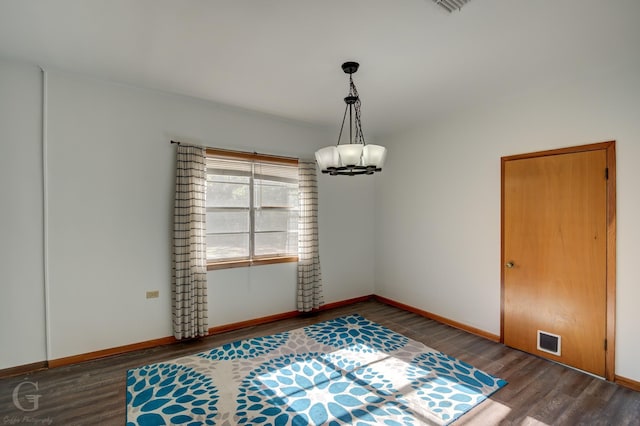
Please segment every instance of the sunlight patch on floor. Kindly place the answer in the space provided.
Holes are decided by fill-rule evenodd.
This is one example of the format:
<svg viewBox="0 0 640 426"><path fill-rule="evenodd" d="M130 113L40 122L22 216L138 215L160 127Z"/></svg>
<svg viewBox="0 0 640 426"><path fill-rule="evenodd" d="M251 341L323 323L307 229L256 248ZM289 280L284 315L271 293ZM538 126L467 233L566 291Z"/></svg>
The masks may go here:
<svg viewBox="0 0 640 426"><path fill-rule="evenodd" d="M498 424L508 416L512 409L503 404L490 399L487 399L481 403L476 407L467 413L460 417L456 423L462 425L466 424L475 425L489 425Z"/></svg>
<svg viewBox="0 0 640 426"><path fill-rule="evenodd" d="M522 425L525 426L548 426L548 424L537 420L531 417L527 416L527 418L523 421Z"/></svg>

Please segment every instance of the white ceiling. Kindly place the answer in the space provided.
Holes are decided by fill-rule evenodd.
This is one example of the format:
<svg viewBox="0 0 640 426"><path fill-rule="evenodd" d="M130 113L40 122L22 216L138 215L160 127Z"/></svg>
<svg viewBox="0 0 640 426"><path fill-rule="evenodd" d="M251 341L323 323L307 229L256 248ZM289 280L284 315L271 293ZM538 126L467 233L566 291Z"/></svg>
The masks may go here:
<svg viewBox="0 0 640 426"><path fill-rule="evenodd" d="M421 122L548 83L560 84L584 72L595 72L606 67L640 63L640 0L472 0L460 10L450 14L429 0L0 0L0 57L25 61L49 68L67 70L119 82L179 93L298 120L338 127L341 121L348 81L340 66L343 61L357 60L362 66L354 78L362 99L362 116L365 135L393 132L413 122Z"/></svg>

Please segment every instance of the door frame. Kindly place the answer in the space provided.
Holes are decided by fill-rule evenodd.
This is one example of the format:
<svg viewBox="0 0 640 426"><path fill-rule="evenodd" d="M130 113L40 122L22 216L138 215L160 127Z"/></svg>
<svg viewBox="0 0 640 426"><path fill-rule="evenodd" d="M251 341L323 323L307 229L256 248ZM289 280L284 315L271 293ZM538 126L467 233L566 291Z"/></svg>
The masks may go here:
<svg viewBox="0 0 640 426"><path fill-rule="evenodd" d="M504 213L505 181L505 165L507 161L555 155L601 150L606 150L606 166L608 170L606 209L606 288L606 338L605 361L605 378L610 381L615 381L615 328L616 306L616 166L615 141L603 142L557 149L501 157L501 260L500 271L501 287L500 342L504 344L505 278L505 270L503 266L505 262L504 244L505 220Z"/></svg>

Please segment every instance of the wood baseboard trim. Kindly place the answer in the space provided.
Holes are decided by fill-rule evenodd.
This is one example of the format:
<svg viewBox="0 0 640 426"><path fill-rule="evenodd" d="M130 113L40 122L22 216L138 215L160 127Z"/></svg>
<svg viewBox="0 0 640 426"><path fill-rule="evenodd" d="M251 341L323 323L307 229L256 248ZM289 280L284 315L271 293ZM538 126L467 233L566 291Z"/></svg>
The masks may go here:
<svg viewBox="0 0 640 426"><path fill-rule="evenodd" d="M48 362L46 361L37 362L23 365L21 365L4 369L0 369L0 378L4 378L9 377L31 373L36 371L43 370L48 368Z"/></svg>
<svg viewBox="0 0 640 426"><path fill-rule="evenodd" d="M246 328L264 324L280 320L294 318L301 314L297 311L291 311L282 313L248 320L212 327L208 329L209 335L214 335Z"/></svg>
<svg viewBox="0 0 640 426"><path fill-rule="evenodd" d="M436 314L413 307L409 305L392 300L382 296L374 295L374 299L382 303L402 309L436 321L487 339L496 342L500 342L500 336L467 325L441 316Z"/></svg>
<svg viewBox="0 0 640 426"><path fill-rule="evenodd" d="M4 378L26 374L49 368L54 368L121 354L138 350L151 348L179 342L171 336L103 350L46 361L37 362L8 368L0 370L0 378ZM496 342L500 341L499 336L449 319L382 296L374 295L368 295L322 305L317 311L325 311L366 301L373 299L382 303L419 315ZM291 311L282 313L210 328L209 335L213 335L248 327L260 325L284 319L293 318L304 314L297 311ZM640 392L640 382L620 376L615 375L614 382L621 386Z"/></svg>
<svg viewBox="0 0 640 426"><path fill-rule="evenodd" d="M373 296L371 295L344 300L323 305L319 309L306 313L302 313L298 311L291 311L273 315L253 319L209 328L209 335L213 335L222 333L265 324L280 320L293 318L298 316L312 314L316 312L334 309L340 307L346 306L360 302L370 300Z"/></svg>
<svg viewBox="0 0 640 426"><path fill-rule="evenodd" d="M103 350L46 361L42 361L8 368L0 370L0 379L30 373L49 368L54 368L74 364L125 353L180 342L171 336ZM496 342L500 341L499 336L449 319L382 296L374 295L368 295L322 305L317 311L325 311L366 301L373 299L382 303L419 315ZM209 335L213 335L248 327L260 325L280 320L293 318L304 314L297 311L291 311L282 313L210 328ZM640 382L616 375L613 381L621 386L640 392Z"/></svg>
<svg viewBox="0 0 640 426"><path fill-rule="evenodd" d="M366 295L368 296L363 296L344 300L327 304L321 306L319 310L323 311L325 310L329 310L350 305L371 300L376 297L373 295Z"/></svg>
<svg viewBox="0 0 640 426"><path fill-rule="evenodd" d="M54 368L93 360L110 356L122 354L138 350L175 343L179 341L171 336L103 350L51 360L47 362L47 366L38 368ZM224 325L208 328L208 335L213 335L268 323L280 320L294 318L303 314L295 310L282 313ZM370 300L373 296L369 295L326 304L321 306L318 311L328 310L364 301ZM35 370L29 366L14 367L18 371L12 375L21 374ZM2 377L2 371L0 371L0 377Z"/></svg>
<svg viewBox="0 0 640 426"><path fill-rule="evenodd" d="M178 342L175 338L171 336L98 351L61 358L0 370L0 377L5 377L23 374L47 368L54 368L93 360L106 357ZM498 342L500 337L495 335L411 306L377 295L368 295L330 303L321 306L317 311L324 311L346 306L374 299L378 301L434 320L482 337ZM209 328L208 335L213 335L268 323L280 320L293 318L304 314L297 311L291 311L282 313L224 325ZM629 383L628 387L639 385L628 379L620 378L621 383Z"/></svg>
<svg viewBox="0 0 640 426"><path fill-rule="evenodd" d="M627 378L621 376L615 375L614 378L614 382L622 386L638 392L640 392L640 382Z"/></svg>
<svg viewBox="0 0 640 426"><path fill-rule="evenodd" d="M170 344L177 342L175 338L171 336L146 341L92 352L66 357L55 359L48 362L50 368L54 368L93 360L110 356L122 354L138 350L145 349Z"/></svg>

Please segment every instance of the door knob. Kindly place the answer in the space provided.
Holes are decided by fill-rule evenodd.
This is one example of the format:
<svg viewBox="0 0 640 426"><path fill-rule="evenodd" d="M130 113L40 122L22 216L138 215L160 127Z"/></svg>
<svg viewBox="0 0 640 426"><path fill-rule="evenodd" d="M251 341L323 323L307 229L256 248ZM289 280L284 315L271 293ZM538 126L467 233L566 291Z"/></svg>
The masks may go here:
<svg viewBox="0 0 640 426"><path fill-rule="evenodd" d="M514 267L515 266L513 261L510 261L506 263L505 266L510 269Z"/></svg>

